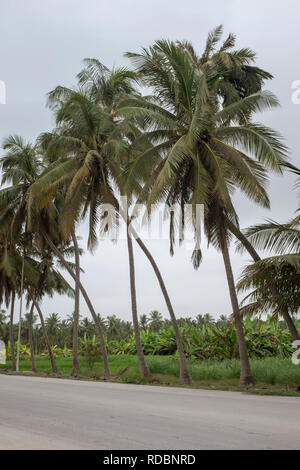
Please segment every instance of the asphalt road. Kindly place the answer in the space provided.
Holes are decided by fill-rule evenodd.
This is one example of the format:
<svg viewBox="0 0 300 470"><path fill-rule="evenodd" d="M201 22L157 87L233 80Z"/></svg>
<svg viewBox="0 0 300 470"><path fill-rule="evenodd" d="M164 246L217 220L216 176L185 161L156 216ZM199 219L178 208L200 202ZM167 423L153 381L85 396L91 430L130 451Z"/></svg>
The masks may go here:
<svg viewBox="0 0 300 470"><path fill-rule="evenodd" d="M92 382L34 377L20 377L0 375L0 449L149 449L185 449L300 449L300 402L298 398L250 395L233 392L212 391Z"/></svg>

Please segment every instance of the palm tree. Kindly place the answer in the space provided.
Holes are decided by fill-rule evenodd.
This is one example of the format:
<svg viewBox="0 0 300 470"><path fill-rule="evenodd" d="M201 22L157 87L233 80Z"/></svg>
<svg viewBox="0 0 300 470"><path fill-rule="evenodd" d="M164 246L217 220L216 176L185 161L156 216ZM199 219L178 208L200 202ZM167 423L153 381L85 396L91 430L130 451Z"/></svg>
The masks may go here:
<svg viewBox="0 0 300 470"><path fill-rule="evenodd" d="M297 312L300 305L299 300L299 275L300 259L299 255L300 249L300 217L298 215L286 224L280 224L273 221L250 227L244 233L248 243L255 249L274 251L278 255L262 259L258 255L253 257L255 262L246 268L238 285L240 290L244 290L251 287L256 289L246 298L253 300L252 304L243 308L243 310L257 311L258 307L264 310L273 310L278 314L282 315L290 331L293 341L300 339L300 337L292 317L293 313ZM240 244L239 249L243 248ZM244 244L245 248L248 246Z"/></svg>
<svg viewBox="0 0 300 470"><path fill-rule="evenodd" d="M208 313L207 313L204 315L198 314L196 318L197 320L197 324L200 326L207 325L212 325L214 322L214 320L212 316Z"/></svg>
<svg viewBox="0 0 300 470"><path fill-rule="evenodd" d="M153 46L139 54L128 54L135 64L143 83L153 88L153 96L149 99L137 97L125 100L121 111L124 116L137 116L149 124L149 129L141 138L150 140L153 144L152 150L143 152L135 159L128 172L130 176L128 184L140 178L143 166L152 158L154 171L152 180L149 184L148 207L163 199L171 206L177 202L182 208L187 202L194 207L198 204L204 204L205 212L205 229L209 243L213 243L222 252L239 344L241 362L241 376L240 381L242 386L251 386L254 382L250 366L228 250L229 234L226 223L228 219L237 223L237 217L231 201L231 192L237 187L256 202L268 208L269 202L264 186L267 178L265 168L280 172L285 158L285 149L275 132L262 125L255 124L248 118L256 111L276 106L278 102L274 96L267 92L259 92L238 100L227 106L221 104L218 98L218 85L222 75L219 70L212 70L207 76L200 71L182 48L169 41L157 41ZM201 251L197 248L193 254L194 266L198 266L201 260Z"/></svg>
<svg viewBox="0 0 300 470"><path fill-rule="evenodd" d="M79 355L78 346L78 339L79 321L79 317L80 313L79 312L80 304L79 306L80 298L80 257L79 248L75 232L71 234L75 252L75 273L76 277L75 284L75 301L74 312L73 319L74 317L73 326L73 340L72 344L73 352L73 360L72 375L77 376L79 372L80 367L78 353Z"/></svg>
<svg viewBox="0 0 300 470"><path fill-rule="evenodd" d="M299 340L300 336L289 310L290 308L291 300L295 295L295 287L297 291L297 279L298 259L297 255L300 246L299 237L299 216L297 216L286 224L281 224L271 221L265 224L251 227L243 233L236 227L232 224L228 222L228 226L239 242L238 248L240 251L247 250L253 259L254 264L245 270L244 276L239 284L240 289L243 290L247 283L257 287L257 292L253 294L253 299L257 295L262 302L262 308L268 308L273 301L273 307L284 319L289 329L293 341ZM262 261L255 248L260 249L274 250L280 255L284 255L291 250L293 252L285 256L273 257ZM283 166L298 176L296 187L299 186L300 178L300 170L289 162L284 162ZM291 282L286 284L283 288L282 281L286 276ZM259 303L257 298L250 308L255 311L255 307ZM267 295L264 284L268 277L267 287L268 295ZM268 301L271 293L272 302ZM279 281L279 286L277 286L275 280ZM293 305L297 305L297 301ZM279 294L284 292L284 295Z"/></svg>
<svg viewBox="0 0 300 470"><path fill-rule="evenodd" d="M10 136L4 140L3 148L6 152L4 156L0 158L0 167L2 171L1 185L9 183L10 186L0 191L1 230L9 233L9 237L12 245L20 239L24 223L24 216L26 205L26 196L28 189L39 173L41 167L41 163L34 146L26 142L19 136ZM24 272L24 268L25 246L29 241L27 236L23 236L23 259L21 279L20 298L20 308L18 330L18 346L17 353L16 370L19 370L19 359L22 311L22 307ZM12 348L12 357L14 357L13 346Z"/></svg>
<svg viewBox="0 0 300 470"><path fill-rule="evenodd" d="M10 349L11 353L12 369L14 371L16 371L16 361L14 349L14 315L15 295L15 291L13 291L11 295L11 300L10 319L10 329L9 327L10 333Z"/></svg>
<svg viewBox="0 0 300 470"><path fill-rule="evenodd" d="M159 332L163 325L163 317L161 313L157 311L153 311L151 312L150 313L149 326L150 330L154 331L155 332Z"/></svg>
<svg viewBox="0 0 300 470"><path fill-rule="evenodd" d="M85 334L88 338L92 338L95 334L94 324L90 321L88 317L84 317L80 322L80 330L82 330L83 334L84 336Z"/></svg>
<svg viewBox="0 0 300 470"><path fill-rule="evenodd" d="M114 112L116 117L118 116L118 103L124 96L136 93L131 81L136 80L136 75L126 69L115 70L111 73L98 61L94 59L86 59L86 68L78 75L80 84L81 85L87 86L88 91L97 103L101 103L105 110L111 114ZM136 335L139 336L139 326L135 312L136 306L136 299L134 273L134 269L132 269L133 257L133 253L132 244L130 238L133 237L149 261L153 269L158 281L168 308L175 333L180 362L180 377L181 383L187 384L191 384L191 377L188 370L184 351L180 334L175 315L166 287L159 269L153 257L131 224L129 224L131 220L128 214L127 209L121 206L115 198L115 208L127 224L127 240L130 270L130 278L132 298L132 310ZM118 127L125 136L131 143L134 138L137 131L136 126L133 127L131 121L125 120L118 121ZM135 158L136 149L131 145L128 150L125 144L124 151L119 153L118 158L121 164L128 163L128 160ZM124 178L122 168L119 168L119 191L124 193ZM142 348L140 343L139 351L141 367L146 370L146 374L150 377L149 373L145 360L142 356ZM133 196L133 192L128 193L128 187L126 193L130 202ZM61 88L54 93L54 102L56 94L61 95ZM112 173L114 179L116 176L116 168L114 167ZM65 88L64 93L70 94ZM143 179L147 179L146 173ZM110 196L108 201L111 202Z"/></svg>
<svg viewBox="0 0 300 470"><path fill-rule="evenodd" d="M300 256L298 254L293 257L292 265L289 261L290 255L275 256L264 259L250 265L245 268L237 286L240 291L246 291L253 289L245 298L242 303L241 313L246 314L252 314L272 311L276 316L281 315L283 311L288 312L290 320L292 324L292 329L284 316L290 331L291 335L293 341L299 340L299 334L292 317L299 311L300 305ZM270 284L276 287L276 294L270 296Z"/></svg>
<svg viewBox="0 0 300 470"><path fill-rule="evenodd" d="M51 313L46 319L45 323L50 342L53 346L58 344L58 334L60 322L59 315L58 313Z"/></svg>
<svg viewBox="0 0 300 470"><path fill-rule="evenodd" d="M127 225L127 240L129 260L130 279L131 291L132 312L132 316L134 329L135 340L140 371L147 380L152 380L152 375L148 366L145 359L143 349L140 333L138 318L137 307L136 293L135 282L135 274L134 259L132 241L131 235L129 232L129 228Z"/></svg>
<svg viewBox="0 0 300 470"><path fill-rule="evenodd" d="M149 320L147 314L142 314L140 317L140 329L145 330L147 330Z"/></svg>
<svg viewBox="0 0 300 470"><path fill-rule="evenodd" d="M5 302L7 307L11 302L9 335L12 363L12 369L13 371L17 370L17 363L15 355L14 340L14 309L16 293L20 293L19 285L20 286L18 259L18 252L11 241L8 231L4 229L1 231L0 240L0 303ZM20 325L18 325L18 330L20 333ZM19 336L17 340L20 340Z"/></svg>
<svg viewBox="0 0 300 470"><path fill-rule="evenodd" d="M5 188L0 191L0 210L1 230L9 230L13 244L19 239L22 232L24 233L24 243L28 244L32 238L28 231L27 205L31 187L41 173L43 166L38 147L27 143L20 136L10 136L5 140L3 148L6 150L6 154L0 159L0 163L2 171L2 184L10 183L11 185ZM34 225L34 238L40 248L45 240L76 282L78 278L57 247L62 243L57 224L55 224L58 212L58 206L53 203L40 213L30 214L30 224L32 229ZM100 325L97 325L97 330L103 350L104 374L106 377L110 377L107 355L102 331ZM97 317L91 302L85 290L79 281L79 287L91 312L95 322L97 322ZM76 301L78 306L78 298Z"/></svg>
<svg viewBox="0 0 300 470"><path fill-rule="evenodd" d="M250 242L250 239L233 224L229 222L227 224L229 229L236 237L239 243L238 246L239 251L247 250L253 260L257 267L264 263L254 247L254 244ZM300 338L299 334L295 325L293 319L290 314L288 306L279 301L276 310L277 310L279 306L280 312L286 323L292 336L293 340L299 340ZM272 296L273 300L276 299L280 300L280 296L277 288L274 282L272 282L272 278L269 278L268 287L268 296Z"/></svg>
<svg viewBox="0 0 300 470"><path fill-rule="evenodd" d="M254 65L256 56L255 52L248 48L234 49L236 42L236 38L234 34L230 33L220 45L220 43L223 33L223 24L209 32L203 52L199 57L193 46L189 41L182 41L177 43L189 56L191 60L198 69L208 76L218 71L220 78L216 85L216 91L225 106L233 103L243 98L258 92L262 89L265 81L274 78L271 74Z"/></svg>
<svg viewBox="0 0 300 470"><path fill-rule="evenodd" d="M230 33L219 49L216 52L216 47L223 33L223 27L219 26L209 33L204 52L199 58L191 43L187 42L183 42L179 43L190 56L197 67L205 73L209 73L211 69L216 68L221 64L224 72L221 79L218 83L218 94L222 99L224 104L227 105L261 90L265 81L273 78L271 74L255 66L248 65L255 60L255 53L249 49L232 50L235 45L235 36ZM250 254L255 262L260 260L259 255L237 226L228 220L227 222L228 228ZM289 328L294 339L300 339L294 324L286 308L283 308L281 312ZM289 163L283 162L283 166L285 166L295 173L299 175L299 170ZM271 282L270 287L272 295L277 295L275 286ZM250 117L248 113L246 117Z"/></svg>
<svg viewBox="0 0 300 470"><path fill-rule="evenodd" d="M25 326L27 323L28 331L28 338L30 347L30 351L32 367L32 371L36 373L37 371L36 363L35 358L35 353L33 335L33 325L36 319L36 318L33 314L34 308L34 304L32 301L29 314L25 314L25 321L23 325L23 330Z"/></svg>
<svg viewBox="0 0 300 470"><path fill-rule="evenodd" d="M74 296L74 291L55 267L53 259L52 253L50 249L42 251L41 259L36 259L38 254L33 251L35 258L30 258L26 257L26 268L29 263L31 266L31 273L33 269L36 276L36 280L32 281L32 276L27 277L27 270L25 271L24 284L28 293L28 301L32 301L33 306L36 308L39 316L44 337L50 360L53 374L58 372L58 371L53 353L51 347L51 342L56 344L59 321L58 314L52 313L45 322L40 306L40 302L45 295L52 297L54 293L62 294L66 294L70 296ZM32 353L34 350L33 345L31 349Z"/></svg>
<svg viewBox="0 0 300 470"><path fill-rule="evenodd" d="M222 314L221 314L218 319L216 323L217 326L224 326L228 324L229 320L229 319L226 315Z"/></svg>
<svg viewBox="0 0 300 470"><path fill-rule="evenodd" d="M102 351L103 359L103 363L104 375L105 379L110 377L110 371L106 346L102 327L91 301L85 289L79 280L79 287L82 294L90 311L92 316L95 323L97 334L98 335ZM78 279L73 269L66 260L61 252L56 245L49 236L47 232L43 230L43 237L48 245L59 260L61 264L67 271L74 280L78 282Z"/></svg>
<svg viewBox="0 0 300 470"><path fill-rule="evenodd" d="M80 84L86 86L86 91L80 92L59 87L50 94L50 101L57 112L58 127L54 133L42 135L41 141L47 150L49 160L53 159L55 154L64 156L35 186L35 193L32 191L32 200L43 197L47 200L47 195L64 182L68 181L68 188L65 203L65 208L61 217L64 233L68 235L75 222L78 220L81 206L83 205L83 217L89 209L89 221L90 225L88 245L92 250L97 240L95 229L97 221L102 219L101 202L112 204L120 213L124 219L128 223L127 211L122 210L118 204L113 186L120 182L121 170L120 164L123 160L128 161L128 139L131 140L136 130L129 120L118 119L113 113L116 101L127 92L134 74L123 69L110 72L96 60L88 60L86 69L79 74ZM181 379L183 383L190 383L191 379L188 372L180 335L171 303L160 272L155 261L147 248L130 225L130 233L135 239L148 258L158 279L170 313L176 334L181 367ZM136 303L132 299L134 326L138 336L138 325L134 311ZM112 85L107 86L106 82L118 84L115 95L111 93ZM134 296L135 287L131 268L131 292ZM129 263L131 263L133 253L129 252ZM140 357L140 364L146 364L144 358ZM129 239L127 250L131 251L131 243ZM121 78L125 81L124 87L120 86ZM142 349L138 348L138 354L142 355ZM111 90L107 98L106 94L107 89Z"/></svg>
<svg viewBox="0 0 300 470"><path fill-rule="evenodd" d="M14 250L12 245L10 242L10 238L8 233L4 231L0 236L0 303L6 302L5 303L8 308L10 302L10 315L9 336L12 365L12 370L16 371L16 361L14 347L14 312L15 300L17 285L17 276L12 254Z"/></svg>

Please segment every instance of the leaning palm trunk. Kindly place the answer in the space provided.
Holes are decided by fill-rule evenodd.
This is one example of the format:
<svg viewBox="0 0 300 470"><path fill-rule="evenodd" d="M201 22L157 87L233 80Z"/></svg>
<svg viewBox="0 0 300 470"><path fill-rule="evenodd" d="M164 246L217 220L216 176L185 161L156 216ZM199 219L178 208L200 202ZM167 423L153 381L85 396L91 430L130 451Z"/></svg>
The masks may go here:
<svg viewBox="0 0 300 470"><path fill-rule="evenodd" d="M130 224L129 230L130 235L134 238L141 249L149 261L153 269L158 281L168 309L173 327L174 329L177 347L180 363L180 382L183 384L192 384L192 379L188 369L185 355L181 337L178 325L171 301L168 294L166 287L159 269L153 257L150 252L146 246L140 238L134 228ZM119 204L119 211L126 224L129 223L127 219L126 214Z"/></svg>
<svg viewBox="0 0 300 470"><path fill-rule="evenodd" d="M50 360L53 374L58 372L58 370L56 364L56 363L51 347L49 340L48 334L46 329L44 320L42 312L39 306L39 305L35 299L33 299L33 304L37 310L40 318L43 333Z"/></svg>
<svg viewBox="0 0 300 470"><path fill-rule="evenodd" d="M21 283L20 300L19 319L18 328L17 349L16 370L18 373L19 371L20 351L21 334L22 314L22 304L23 298L24 278L24 273L25 253L25 249L24 247L22 262Z"/></svg>
<svg viewBox="0 0 300 470"><path fill-rule="evenodd" d="M139 237L135 239L136 241L148 259L152 266L156 276L165 300L170 316L175 335L180 364L180 382L183 384L192 384L192 379L188 369L186 358L179 329L175 314L166 287L159 269L153 257L147 248Z"/></svg>
<svg viewBox="0 0 300 470"><path fill-rule="evenodd" d="M32 367L32 371L36 373L37 371L35 359L34 347L33 338L33 332L32 328L33 318L34 302L32 302L32 304L29 315L28 334L29 338L30 350L31 359Z"/></svg>
<svg viewBox="0 0 300 470"><path fill-rule="evenodd" d="M14 371L16 371L16 362L14 344L14 322L13 324L14 317L14 313L15 295L15 291L12 292L11 301L10 321L10 349L11 353L12 369Z"/></svg>
<svg viewBox="0 0 300 470"><path fill-rule="evenodd" d="M106 348L105 341L102 329L99 321L95 311L91 302L85 290L80 281L79 282L79 287L82 294L86 302L95 323L96 328L99 339L103 357L104 378L110 378L111 375L108 360L107 350ZM45 239L49 246L59 259L72 278L76 281L76 275L70 267L64 258L62 254L52 241L48 235L44 231L43 235Z"/></svg>
<svg viewBox="0 0 300 470"><path fill-rule="evenodd" d="M134 330L135 339L138 359L139 368L142 375L148 380L152 380L152 375L149 369L145 359L141 340L138 320L136 294L135 277L134 256L131 235L129 234L128 225L127 228L127 240L129 261L130 279L131 298L132 310L132 315Z"/></svg>
<svg viewBox="0 0 300 470"><path fill-rule="evenodd" d="M244 234L231 222L227 220L227 225L229 229L233 234L243 245L255 262L262 260L258 254L252 245ZM293 320L286 308L280 308L280 312L286 323L290 332L293 341L300 340L300 336ZM270 284L269 289L273 296L278 296L278 290L274 284Z"/></svg>
<svg viewBox="0 0 300 470"><path fill-rule="evenodd" d="M78 354L78 338L79 316L79 303L80 289L79 285L80 279L80 261L79 250L77 241L76 236L74 232L72 232L72 239L75 251L76 280L75 281L75 297L73 329L73 362L72 375L77 376L79 372L80 368Z"/></svg>
<svg viewBox="0 0 300 470"><path fill-rule="evenodd" d="M231 301L237 336L241 366L240 375L240 383L241 387L246 388L253 387L255 383L251 370L247 346L244 333L243 325L241 317L232 269L227 242L225 234L225 227L223 226L219 231L219 244L222 252Z"/></svg>

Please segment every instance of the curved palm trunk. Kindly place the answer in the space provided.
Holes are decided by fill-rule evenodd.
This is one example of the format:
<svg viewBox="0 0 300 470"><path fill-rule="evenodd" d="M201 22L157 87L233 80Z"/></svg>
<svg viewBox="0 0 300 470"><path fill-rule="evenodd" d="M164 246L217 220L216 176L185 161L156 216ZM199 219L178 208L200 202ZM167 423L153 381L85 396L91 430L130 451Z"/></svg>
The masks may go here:
<svg viewBox="0 0 300 470"><path fill-rule="evenodd" d="M56 363L50 344L48 334L46 329L44 320L43 315L38 303L34 300L33 299L33 303L38 312L40 319L43 333L45 341L49 356L53 373L57 373L58 371L56 364Z"/></svg>
<svg viewBox="0 0 300 470"><path fill-rule="evenodd" d="M130 233L135 239L137 243L149 261L153 269L158 281L168 309L175 334L177 348L179 356L180 366L180 382L183 384L192 384L192 379L187 366L187 362L178 325L171 301L160 271L153 257L147 247L139 237L137 233L131 225L130 227ZM126 222L126 217L123 211L120 209L120 214Z"/></svg>
<svg viewBox="0 0 300 470"><path fill-rule="evenodd" d="M240 360L241 365L240 378L240 387L246 388L253 387L255 383L251 370L247 346L244 333L243 324L241 318L238 301L231 264L227 242L227 241L224 235L225 230L221 230L223 231L219 234L220 240L220 247L222 252L223 258L227 279L231 301L236 329L239 348Z"/></svg>
<svg viewBox="0 0 300 470"><path fill-rule="evenodd" d="M79 282L79 287L89 309L94 321L99 339L103 357L104 378L110 378L111 375L108 360L107 350L106 348L105 341L102 329L99 321L95 311L91 302L85 290L80 281ZM60 260L63 265L73 279L76 281L76 276L72 269L70 268L68 264L59 250L45 232L43 234L45 240L48 244L52 250Z"/></svg>
<svg viewBox="0 0 300 470"><path fill-rule="evenodd" d="M32 324L33 316L34 304L32 301L32 305L30 310L29 319L28 331L30 348L31 359L32 367L32 371L36 373L37 371L35 359L34 346L33 339Z"/></svg>
<svg viewBox="0 0 300 470"><path fill-rule="evenodd" d="M156 276L165 300L170 316L175 335L177 347L180 363L180 382L183 384L192 384L192 379L187 366L187 362L178 325L171 301L160 271L153 257L146 246L138 236L135 240L148 259L151 264Z"/></svg>
<svg viewBox="0 0 300 470"><path fill-rule="evenodd" d="M165 300L170 316L173 328L174 328L176 343L179 357L180 365L180 382L183 384L192 384L192 379L188 369L186 358L178 325L171 301L160 271L153 257L149 251L140 238L137 238L136 241L148 259L152 266L156 276Z"/></svg>
<svg viewBox="0 0 300 470"><path fill-rule="evenodd" d="M10 345L11 355L12 367L12 371L16 371L16 362L14 346L14 322L13 324L14 316L15 294L15 291L12 292L11 301L10 320Z"/></svg>
<svg viewBox="0 0 300 470"><path fill-rule="evenodd" d="M132 310L132 315L137 353L140 373L148 380L152 380L152 375L149 369L145 359L142 345L141 341L139 325L138 320L137 309L136 292L135 279L134 256L131 236L128 232L128 226L127 229L127 241L129 261L130 279L131 298Z"/></svg>
<svg viewBox="0 0 300 470"><path fill-rule="evenodd" d="M72 239L75 251L76 280L75 281L75 297L73 329L73 362L72 375L77 376L80 369L78 353L78 339L79 317L79 309L80 289L79 285L80 279L80 261L79 250L77 241L76 236L74 232L72 232Z"/></svg>
<svg viewBox="0 0 300 470"><path fill-rule="evenodd" d="M260 261L261 259L257 252L244 234L231 222L227 220L227 225L229 229L237 239L241 242L252 258L256 262ZM293 341L300 340L300 336L293 320L286 308L280 308L280 312L286 323L290 332ZM274 284L270 284L269 288L272 295L277 296L278 294L277 288Z"/></svg>

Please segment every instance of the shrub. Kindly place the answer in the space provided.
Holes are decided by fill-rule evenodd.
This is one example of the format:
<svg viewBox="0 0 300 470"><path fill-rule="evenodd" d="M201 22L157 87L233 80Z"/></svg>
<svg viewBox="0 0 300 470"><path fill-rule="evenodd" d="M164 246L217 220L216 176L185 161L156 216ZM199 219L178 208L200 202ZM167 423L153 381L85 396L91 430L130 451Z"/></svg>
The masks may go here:
<svg viewBox="0 0 300 470"><path fill-rule="evenodd" d="M56 345L55 345L51 347L51 350L55 359L59 358L63 358L72 357L72 349L68 349L65 344L64 348L60 348ZM41 353L41 357L42 356L50 357L49 356L48 350L46 350Z"/></svg>
<svg viewBox="0 0 300 470"><path fill-rule="evenodd" d="M20 359L23 360L30 358L30 349L28 345L20 344ZM8 342L6 350L6 358L7 360L11 360L11 353L10 342ZM17 350L17 342L16 340L14 347L15 354L16 356Z"/></svg>
<svg viewBox="0 0 300 470"><path fill-rule="evenodd" d="M100 360L102 356L102 352L100 344L97 342L95 336L91 339L87 339L85 336L84 339L80 339L79 349L82 356L86 358L88 366L89 369L93 369L95 362Z"/></svg>

